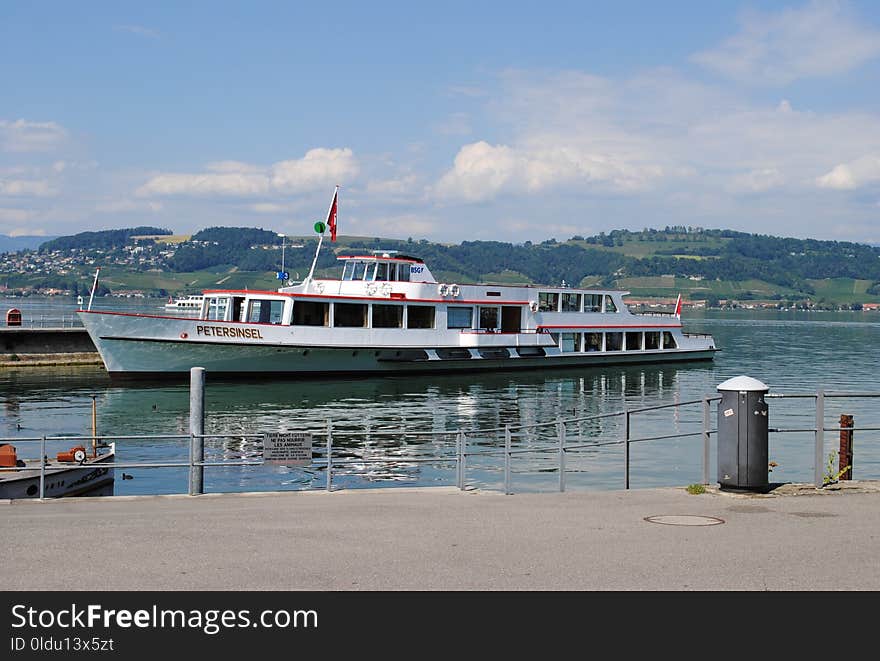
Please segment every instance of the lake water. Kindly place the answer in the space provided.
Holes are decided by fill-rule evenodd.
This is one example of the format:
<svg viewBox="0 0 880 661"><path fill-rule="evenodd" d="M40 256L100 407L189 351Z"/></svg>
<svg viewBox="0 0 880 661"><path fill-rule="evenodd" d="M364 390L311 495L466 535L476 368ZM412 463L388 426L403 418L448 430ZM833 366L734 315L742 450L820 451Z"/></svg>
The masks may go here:
<svg viewBox="0 0 880 661"><path fill-rule="evenodd" d="M767 383L771 393L792 394L832 391L880 392L880 315L873 313L734 311L685 311L685 331L711 333L722 350L711 362L441 376L374 377L305 381L263 379L244 382L209 382L206 389L206 433L227 435L205 441L208 461L260 459L260 444L244 435L272 431L312 431L319 456L329 420L334 431L334 458L379 459L335 468L334 483L341 487L454 485L455 465L419 462L419 458L454 452L453 436L425 436L425 432L468 430L468 486L501 490L503 483L503 435L494 431L506 424L522 425L698 399L717 394L716 385L731 377L745 374ZM99 435L182 434L188 433L188 385L112 385L101 367L0 369L0 436L11 439L47 435L91 435L91 401L96 402ZM683 485L702 481L702 439L700 435L632 444L631 488ZM205 486L207 492L323 488L325 475L322 465L302 467L281 465L206 467ZM557 489L555 428L517 435L514 447L552 450L516 455L512 466L514 491L547 491ZM566 459L566 489L618 489L624 486L623 450L620 444L569 452ZM769 459L777 464L770 476L771 482L813 482L813 434L809 432L771 433ZM133 468L117 470L115 494L183 493L188 489L186 468ZM700 432L702 415L699 405L632 415L632 437ZM118 462L186 461L188 442L168 439L138 439L117 443ZM825 427L836 427L840 413L854 414L856 427L880 427L880 399L829 399L826 403ZM812 399L769 399L771 428L804 429L816 424ZM880 431L855 431L854 479L880 479ZM26 318L70 319L76 306L73 300L5 299L0 304L21 309ZM622 437L622 417L607 417L567 425L568 436L579 433L585 441L612 441ZM101 299L93 307L159 311L165 300ZM825 432L825 457L838 446L837 432ZM19 443L19 455L38 456L37 446ZM72 444L60 442L49 446L50 456ZM716 481L713 435L710 480ZM716 404L712 403L712 424L715 428ZM135 479L120 480L123 471Z"/></svg>

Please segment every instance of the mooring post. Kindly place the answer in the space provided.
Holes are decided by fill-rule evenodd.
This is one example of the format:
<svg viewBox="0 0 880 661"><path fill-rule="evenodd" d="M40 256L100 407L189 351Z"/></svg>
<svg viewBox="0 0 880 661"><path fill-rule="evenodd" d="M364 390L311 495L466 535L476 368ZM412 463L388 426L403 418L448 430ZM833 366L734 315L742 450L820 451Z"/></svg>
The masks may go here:
<svg viewBox="0 0 880 661"><path fill-rule="evenodd" d="M854 420L852 415L844 414L840 414L840 441L838 471L844 471L845 467L849 467L846 471L841 473L839 480L851 480L853 471L853 434Z"/></svg>
<svg viewBox="0 0 880 661"><path fill-rule="evenodd" d="M190 433L191 437L190 452L190 466L189 495L195 495L204 493L204 483L203 479L204 469L203 463L204 459L204 431L205 411L204 406L205 384L205 367L193 367L190 371Z"/></svg>

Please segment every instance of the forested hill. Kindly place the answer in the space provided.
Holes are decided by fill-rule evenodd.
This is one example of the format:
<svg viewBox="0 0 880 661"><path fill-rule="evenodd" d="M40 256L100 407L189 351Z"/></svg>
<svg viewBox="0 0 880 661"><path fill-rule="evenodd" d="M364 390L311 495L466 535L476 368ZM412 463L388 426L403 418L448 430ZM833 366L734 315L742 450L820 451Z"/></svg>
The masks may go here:
<svg viewBox="0 0 880 661"><path fill-rule="evenodd" d="M59 237L45 242L40 245L40 251L49 252L56 250L82 249L89 250L110 250L122 247L130 243L131 236L169 235L173 234L170 230L143 226L134 228L82 232L74 235Z"/></svg>
<svg viewBox="0 0 880 661"><path fill-rule="evenodd" d="M317 265L318 272L329 276L337 266L336 255L358 251L393 250L424 259L436 277L457 282L522 282L577 285L598 283L659 296L671 287L680 288L689 282L692 297L734 294L741 297L792 298L813 296L862 301L880 299L880 247L859 243L788 238L731 231L684 227L667 227L663 229L617 230L588 237L574 236L565 241L550 240L517 244L494 241L466 241L456 245L409 240L340 236L338 242L325 241ZM133 237L169 235L171 231L149 227L83 233L46 242L40 252L69 248L102 250L107 261L110 249L136 243L146 246L137 259L148 260L150 270L181 274L205 271L217 273L253 273L271 279L283 266L293 280L306 275L315 253L316 237L287 237L282 251L282 238L273 230L238 227L213 227L152 247L153 240Z"/></svg>

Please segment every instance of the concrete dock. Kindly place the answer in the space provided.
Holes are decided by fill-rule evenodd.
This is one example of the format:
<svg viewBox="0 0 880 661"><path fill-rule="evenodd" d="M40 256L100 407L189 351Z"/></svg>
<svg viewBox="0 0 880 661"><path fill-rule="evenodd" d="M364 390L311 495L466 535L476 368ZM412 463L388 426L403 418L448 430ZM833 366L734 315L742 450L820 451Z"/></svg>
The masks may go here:
<svg viewBox="0 0 880 661"><path fill-rule="evenodd" d="M730 493L713 488L698 496L678 488L507 495L442 487L187 496L152 496L0 501L0 555L4 560L4 590L424 590L759 591L826 590L859 591L880 589L880 483L852 481L821 490L808 485L779 485L768 494Z"/></svg>

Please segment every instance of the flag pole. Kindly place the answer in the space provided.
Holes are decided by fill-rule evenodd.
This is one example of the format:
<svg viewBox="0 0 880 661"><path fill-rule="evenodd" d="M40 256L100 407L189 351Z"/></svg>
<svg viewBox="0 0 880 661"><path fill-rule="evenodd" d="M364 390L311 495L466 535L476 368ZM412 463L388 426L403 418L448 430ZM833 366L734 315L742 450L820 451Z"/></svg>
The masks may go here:
<svg viewBox="0 0 880 661"><path fill-rule="evenodd" d="M313 276L318 256L323 242L324 232L321 232L313 261L309 272L303 283L304 285L308 285ZM335 203L336 205L339 186L337 184L328 210L327 218L329 222L333 209ZM327 223L325 223L325 232L328 227Z"/></svg>
<svg viewBox="0 0 880 661"><path fill-rule="evenodd" d="M100 267L97 267L89 299L88 308L86 309L91 310L93 298L94 296L98 280L99 270L100 272Z"/></svg>
<svg viewBox="0 0 880 661"><path fill-rule="evenodd" d="M310 270L307 276L303 282L304 285L308 285L312 278L315 269L318 256L320 251L324 236L323 232L319 235L319 240Z"/></svg>

